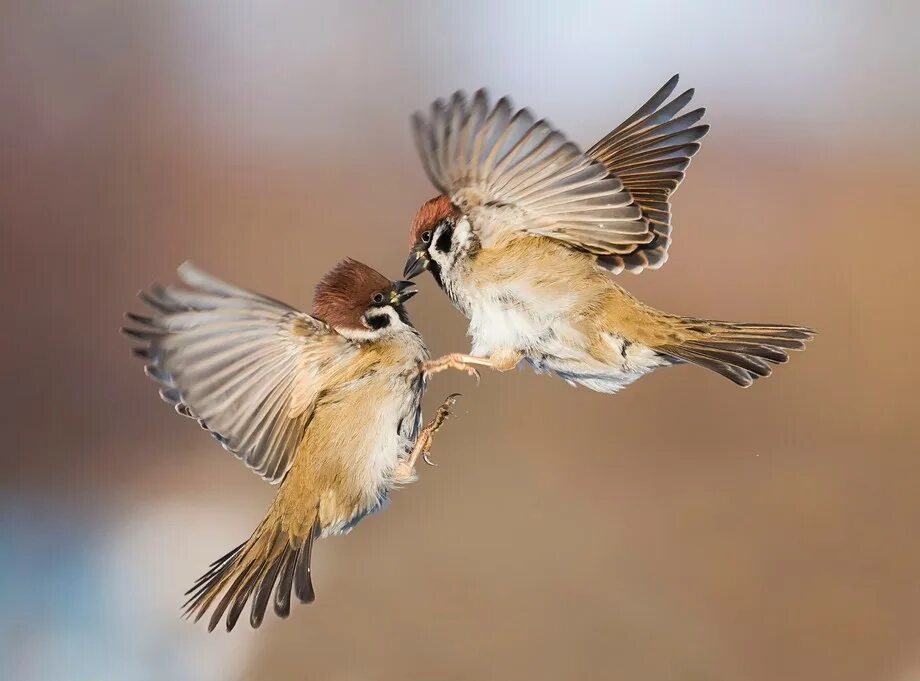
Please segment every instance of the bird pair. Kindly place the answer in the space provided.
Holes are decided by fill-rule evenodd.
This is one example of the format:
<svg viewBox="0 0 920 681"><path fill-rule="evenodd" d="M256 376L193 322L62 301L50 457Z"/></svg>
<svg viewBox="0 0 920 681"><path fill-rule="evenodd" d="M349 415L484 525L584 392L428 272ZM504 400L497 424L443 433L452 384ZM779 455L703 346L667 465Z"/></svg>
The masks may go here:
<svg viewBox="0 0 920 681"><path fill-rule="evenodd" d="M146 373L163 385L160 394L182 414L195 419L227 449L264 478L281 486L266 516L248 540L215 562L190 590L185 612L197 619L212 608L209 631L225 616L231 630L249 601L251 626L260 626L270 600L278 616L289 614L292 591L303 603L314 600L310 564L314 539L350 531L362 518L384 506L392 489L414 480L417 457L425 457L456 396L448 397L430 422L422 426L421 399L430 375L451 368L475 373L477 366L508 370L525 361L535 369L600 392L613 392L656 368L682 363L697 364L747 387L811 338L811 329L785 325L733 323L668 315L642 304L610 278L609 273L659 268L667 259L671 228L671 198L709 126L699 125L703 108L679 115L693 95L692 89L668 101L677 83L676 75L636 112L586 152L525 109L515 111L506 97L492 105L482 89L469 99L460 92L412 118L416 141L426 172L440 194L420 207L411 229L407 280L427 270L468 320L473 350L432 360L403 306L416 292L410 281L392 281L355 260L344 260L317 284L312 314L215 279L186 264L178 272L187 289L155 286L140 296L153 311L152 317L128 316L140 326L126 332L143 342L135 352L146 360Z"/></svg>

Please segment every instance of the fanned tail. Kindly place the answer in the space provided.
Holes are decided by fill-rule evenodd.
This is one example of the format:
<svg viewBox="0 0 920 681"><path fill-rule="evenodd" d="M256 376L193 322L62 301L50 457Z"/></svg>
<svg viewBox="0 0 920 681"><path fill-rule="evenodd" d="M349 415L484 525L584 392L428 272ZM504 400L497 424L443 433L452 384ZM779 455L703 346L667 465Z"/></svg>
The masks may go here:
<svg viewBox="0 0 920 681"><path fill-rule="evenodd" d="M185 615L197 621L214 605L207 631L213 631L226 611L226 631L232 630L247 602L251 598L250 625L255 628L259 627L264 617L269 601L273 600L274 609L279 618L289 615L292 591L302 603L310 603L315 599L310 568L313 541L318 533L318 523L314 519L304 537L293 537L282 527L281 518L271 512L248 540L214 562L206 573L200 577L186 593L189 597L184 606Z"/></svg>
<svg viewBox="0 0 920 681"><path fill-rule="evenodd" d="M674 318L680 340L655 348L661 352L676 358L711 370L731 380L742 387L748 387L757 379L772 374L772 365L788 362L788 351L804 349L805 343L813 338L815 331L811 328L789 325L736 323L688 318Z"/></svg>

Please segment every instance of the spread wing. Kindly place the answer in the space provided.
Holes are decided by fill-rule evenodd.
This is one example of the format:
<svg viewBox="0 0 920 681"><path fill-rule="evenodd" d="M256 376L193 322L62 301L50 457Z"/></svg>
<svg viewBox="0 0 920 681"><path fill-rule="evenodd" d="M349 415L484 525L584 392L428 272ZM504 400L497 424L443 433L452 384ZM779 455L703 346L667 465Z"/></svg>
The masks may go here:
<svg viewBox="0 0 920 681"><path fill-rule="evenodd" d="M656 269L666 262L671 241L671 210L670 197L683 179L690 160L700 149L699 141L709 130L709 125L696 125L706 111L700 108L681 115L677 115L692 99L695 90L689 89L665 104L679 82L676 74L630 117L587 151L587 155L603 164L610 173L620 179L640 209L654 236L648 243L636 245L633 252L608 255L599 259L601 265L617 273L625 269L639 273L645 268Z"/></svg>
<svg viewBox="0 0 920 681"><path fill-rule="evenodd" d="M692 126L702 115L703 109L673 118L692 96L691 90L659 109L677 84L676 75L643 107L585 154L546 120L537 120L526 108L515 112L507 97L490 106L487 92L479 89L469 102L462 92L455 93L448 101L436 100L427 116L417 112L413 118L414 135L425 170L434 185L466 213L473 216L485 247L520 234L543 235L597 256L600 265L615 272L659 267L665 261L670 240L670 206L667 199L683 177L683 172L708 126Z"/></svg>
<svg viewBox="0 0 920 681"><path fill-rule="evenodd" d="M470 102L462 92L455 93L449 101L435 100L427 117L419 112L412 117L415 139L425 169L433 184L467 214L476 215L476 228L485 247L520 234L542 235L600 256L632 252L637 244L647 243L654 237L622 181L609 173L601 162L590 158L545 120L537 120L526 108L514 112L507 97L490 106L486 90L478 90Z"/></svg>
<svg viewBox="0 0 920 681"><path fill-rule="evenodd" d="M179 268L179 277L189 288L154 286L139 296L153 310L152 316L127 315L141 327L124 331L143 342L134 352L146 360L145 372L163 386L159 394L181 414L196 419L222 446L271 483L280 481L287 471L311 417L317 398L355 351L352 345L323 322L280 302L230 285L185 264Z"/></svg>

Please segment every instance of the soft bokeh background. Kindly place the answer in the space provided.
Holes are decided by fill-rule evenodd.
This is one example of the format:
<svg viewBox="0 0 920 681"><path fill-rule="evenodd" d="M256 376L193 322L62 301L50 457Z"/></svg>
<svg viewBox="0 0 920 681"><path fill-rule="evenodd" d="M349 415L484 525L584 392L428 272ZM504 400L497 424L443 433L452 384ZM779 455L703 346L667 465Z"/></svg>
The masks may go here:
<svg viewBox="0 0 920 681"><path fill-rule="evenodd" d="M0 292L3 302L0 480L0 678L27 681L598 679L670 681L914 681L920 678L920 450L917 432L917 180L920 170L918 3L377 3L121 2L4 2L0 11ZM405 257L407 225L418 204L433 194L416 160L406 123L409 112L459 87L512 94L587 146L630 113L676 70L714 126L676 199L676 239L665 269L621 280L649 303L684 314L811 324L822 332L809 351L748 392L691 367L662 371L611 397L531 374L438 377L426 403L459 388L467 397L435 445L440 464L347 537L321 542L314 561L319 600L261 628L209 635L178 617L181 593L211 560L249 535L273 492L160 401L116 331L137 290L155 280L172 281L175 265L188 258L227 279L308 308L314 282L347 254L397 275ZM463 321L427 277L411 311L435 353L467 348Z"/></svg>

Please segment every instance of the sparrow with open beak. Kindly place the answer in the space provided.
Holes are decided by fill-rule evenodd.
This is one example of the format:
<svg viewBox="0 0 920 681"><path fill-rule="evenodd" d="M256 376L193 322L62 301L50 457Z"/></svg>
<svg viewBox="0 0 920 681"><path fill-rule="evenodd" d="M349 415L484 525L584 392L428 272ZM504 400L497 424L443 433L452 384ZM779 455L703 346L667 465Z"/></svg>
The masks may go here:
<svg viewBox="0 0 920 681"><path fill-rule="evenodd" d="M289 613L292 590L303 603L314 600L310 563L314 539L347 532L365 516L383 507L393 487L413 481L416 459L427 456L434 432L441 426L456 395L448 397L433 420L423 428L420 403L427 380L428 352L422 338L409 321L403 304L416 293L410 281L391 281L360 262L345 260L328 273L316 288L313 315L307 315L279 301L224 283L185 263L178 274L188 288L154 286L139 296L152 310L152 316L127 315L138 327L124 331L143 343L134 352L146 361L145 372L163 386L159 394L181 414L195 419L227 450L265 479L281 486L266 516L249 539L218 560L190 589L186 613L197 620L212 606L211 631L226 611L226 629L232 629L246 604L251 599L250 625L259 627L270 599L279 617Z"/></svg>
<svg viewBox="0 0 920 681"><path fill-rule="evenodd" d="M658 268L666 261L671 238L671 198L709 126L697 124L704 112L702 108L678 115L694 95L691 89L667 102L679 79L675 75L644 105L590 149L583 152L545 120L537 120L526 108L515 112L507 97L490 106L486 91L477 91L470 101L459 91L447 101L435 101L428 116L418 113L412 118L415 138L426 173L441 194L421 206L410 232L411 253L403 275L410 279L427 269L468 319L473 354L446 356L438 367L480 365L507 371L524 359L536 369L601 392L613 392L655 368L687 362L710 369L745 387L771 372L771 365L788 361L787 351L802 349L814 331L798 326L725 322L669 315L643 304L614 282L607 274Z"/></svg>

